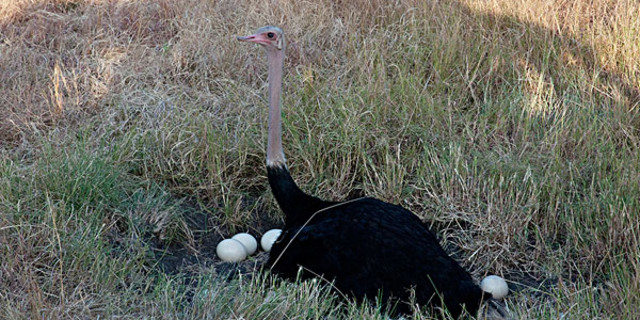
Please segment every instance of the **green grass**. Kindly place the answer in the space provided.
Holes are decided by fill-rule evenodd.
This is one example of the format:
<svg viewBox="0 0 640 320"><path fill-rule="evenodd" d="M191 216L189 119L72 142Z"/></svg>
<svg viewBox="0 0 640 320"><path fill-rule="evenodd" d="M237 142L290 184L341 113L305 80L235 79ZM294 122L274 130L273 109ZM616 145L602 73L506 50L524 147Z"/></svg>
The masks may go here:
<svg viewBox="0 0 640 320"><path fill-rule="evenodd" d="M375 305L346 303L317 283L287 283L262 275L226 281L213 254L216 241L242 230L258 235L283 221L269 190L264 169L266 142L266 64L261 49L239 43L234 38L268 23L281 25L288 39L284 94L284 143L292 174L303 190L331 201L366 195L406 206L434 227L444 247L479 279L489 273L503 275L515 290L505 302L515 318L550 319L639 318L640 295L640 25L638 4L632 1L432 1L317 3L241 1L44 1L17 1L0 3L0 251L0 319L50 318L385 319ZM415 314L418 319L439 316L426 311Z"/></svg>

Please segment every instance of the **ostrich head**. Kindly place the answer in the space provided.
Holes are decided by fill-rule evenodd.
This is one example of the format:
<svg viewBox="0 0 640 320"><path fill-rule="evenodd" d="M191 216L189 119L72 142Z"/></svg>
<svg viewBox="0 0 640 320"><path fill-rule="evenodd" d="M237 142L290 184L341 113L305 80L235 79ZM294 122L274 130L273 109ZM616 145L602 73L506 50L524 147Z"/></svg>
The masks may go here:
<svg viewBox="0 0 640 320"><path fill-rule="evenodd" d="M236 38L240 41L244 41L253 42L261 45L266 48L267 52L276 51L282 51L285 47L285 43L283 31L279 28L274 26L266 26L257 30L256 34L245 36L240 36Z"/></svg>

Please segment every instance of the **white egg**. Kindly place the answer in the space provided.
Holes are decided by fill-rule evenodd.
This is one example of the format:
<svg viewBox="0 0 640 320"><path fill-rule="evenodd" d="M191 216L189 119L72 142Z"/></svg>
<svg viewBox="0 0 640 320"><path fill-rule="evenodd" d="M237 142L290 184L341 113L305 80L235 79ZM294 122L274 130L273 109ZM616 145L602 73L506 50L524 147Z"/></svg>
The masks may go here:
<svg viewBox="0 0 640 320"><path fill-rule="evenodd" d="M257 248L257 240L251 235L247 233L240 233L235 235L230 239L234 239L242 243L242 244L245 248L247 252L247 255L250 255L256 252Z"/></svg>
<svg viewBox="0 0 640 320"><path fill-rule="evenodd" d="M273 244L275 242L282 232L282 230L280 229L271 229L264 234L261 239L261 247L262 247L264 251L268 252L270 251Z"/></svg>
<svg viewBox="0 0 640 320"><path fill-rule="evenodd" d="M241 261L247 257L247 251L241 242L237 240L233 239L225 239L218 244L216 248L216 253L220 259L226 262L237 262Z"/></svg>
<svg viewBox="0 0 640 320"><path fill-rule="evenodd" d="M508 286L505 280L497 275L491 275L486 277L481 281L480 286L483 291L491 294L494 299L499 300L503 298L507 295L509 291Z"/></svg>

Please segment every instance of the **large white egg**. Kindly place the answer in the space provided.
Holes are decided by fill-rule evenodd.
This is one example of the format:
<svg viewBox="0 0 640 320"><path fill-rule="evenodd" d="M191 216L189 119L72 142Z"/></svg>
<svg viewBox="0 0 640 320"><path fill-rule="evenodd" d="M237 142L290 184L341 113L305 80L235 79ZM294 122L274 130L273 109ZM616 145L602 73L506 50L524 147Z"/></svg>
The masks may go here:
<svg viewBox="0 0 640 320"><path fill-rule="evenodd" d="M237 240L233 239L225 239L218 244L216 248L216 253L220 259L226 262L237 262L241 261L247 257L247 251L241 242Z"/></svg>
<svg viewBox="0 0 640 320"><path fill-rule="evenodd" d="M505 280L497 275L491 275L486 277L481 281L480 286L483 291L491 294L494 299L499 300L503 298L507 295L509 291L508 286Z"/></svg>
<svg viewBox="0 0 640 320"><path fill-rule="evenodd" d="M254 254L257 249L257 240L251 235L247 233L239 233L230 238L236 240L242 243L242 244L245 248L247 252L247 256L248 255Z"/></svg>
<svg viewBox="0 0 640 320"><path fill-rule="evenodd" d="M268 252L270 251L273 244L275 242L282 232L282 230L280 229L271 229L264 234L261 239L261 247L262 247L264 251Z"/></svg>

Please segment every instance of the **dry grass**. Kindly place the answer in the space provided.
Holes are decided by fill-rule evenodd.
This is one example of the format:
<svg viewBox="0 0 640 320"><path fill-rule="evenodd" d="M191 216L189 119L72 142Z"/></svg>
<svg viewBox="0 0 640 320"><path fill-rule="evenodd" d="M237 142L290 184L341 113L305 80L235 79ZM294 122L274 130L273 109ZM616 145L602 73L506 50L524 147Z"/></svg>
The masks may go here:
<svg viewBox="0 0 640 320"><path fill-rule="evenodd" d="M261 50L235 42L235 37L267 24L281 25L288 39L285 87L285 142L293 174L305 190L331 200L366 194L404 205L432 223L446 247L479 277L486 273L503 274L518 291L506 301L517 318L639 318L640 291L640 21L637 1L521 0L452 1L251 1L58 1L14 0L0 2L0 291L2 319L103 317L318 318L330 313L340 318L383 318L378 310L352 305L344 309L314 284L290 285L259 279L222 284L218 278L208 279L206 266L199 269L195 289L178 276L162 275L155 252L162 246L181 246L197 258L209 252L200 233L222 235L235 230L262 231L280 219L264 178L266 64ZM196 213L211 223L211 230L194 229L189 217ZM207 287L215 302L197 295Z"/></svg>

